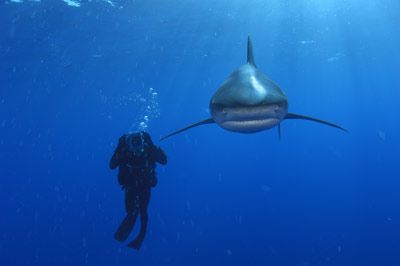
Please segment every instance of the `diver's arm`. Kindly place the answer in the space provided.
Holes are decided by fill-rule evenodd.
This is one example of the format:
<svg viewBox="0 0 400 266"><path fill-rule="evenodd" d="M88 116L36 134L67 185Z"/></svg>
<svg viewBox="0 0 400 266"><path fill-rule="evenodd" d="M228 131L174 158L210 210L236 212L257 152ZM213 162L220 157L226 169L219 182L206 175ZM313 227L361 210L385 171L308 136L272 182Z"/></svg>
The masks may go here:
<svg viewBox="0 0 400 266"><path fill-rule="evenodd" d="M163 165L167 164L167 157L164 152L160 147L155 147L155 160L159 163Z"/></svg>
<svg viewBox="0 0 400 266"><path fill-rule="evenodd" d="M110 169L114 170L115 169L119 166L121 161L121 157L120 153L117 148L110 160L109 165Z"/></svg>
<svg viewBox="0 0 400 266"><path fill-rule="evenodd" d="M124 142L125 135L124 135L120 137L118 145L114 152L114 153L110 160L109 165L110 169L114 170L115 169L121 164L123 157L123 150Z"/></svg>

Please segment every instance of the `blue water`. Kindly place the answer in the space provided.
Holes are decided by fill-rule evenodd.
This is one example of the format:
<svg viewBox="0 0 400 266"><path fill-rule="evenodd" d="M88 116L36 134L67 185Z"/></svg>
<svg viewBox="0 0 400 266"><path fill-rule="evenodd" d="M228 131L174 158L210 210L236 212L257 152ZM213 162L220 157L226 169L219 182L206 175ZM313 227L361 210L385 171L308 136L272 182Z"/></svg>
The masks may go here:
<svg viewBox="0 0 400 266"><path fill-rule="evenodd" d="M400 3L396 0L307 0L291 1L231 0L209 1L180 0L118 1L7 0L0 4L0 265L176 265L367 266L400 266L400 126L399 122L400 106ZM229 132L215 125L205 125L159 143L168 155L169 164L158 168L159 185L153 190L149 211L149 231L140 252L130 249L113 239L114 232L124 216L123 194L117 183L116 172L108 169L108 161L121 134L143 128L149 131L155 140L171 131L208 117L209 98L229 74L246 60L246 38L252 36L256 64L259 68L278 84L289 97L289 111L329 120L347 128L349 133L306 121L283 121L280 141L276 129L248 135Z"/></svg>

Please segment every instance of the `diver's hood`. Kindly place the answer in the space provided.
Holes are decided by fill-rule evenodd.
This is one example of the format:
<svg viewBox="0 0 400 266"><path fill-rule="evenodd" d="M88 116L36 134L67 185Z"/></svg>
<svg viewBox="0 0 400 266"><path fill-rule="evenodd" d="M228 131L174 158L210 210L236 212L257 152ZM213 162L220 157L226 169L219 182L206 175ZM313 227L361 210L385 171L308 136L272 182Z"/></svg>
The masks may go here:
<svg viewBox="0 0 400 266"><path fill-rule="evenodd" d="M125 139L125 142L127 146L129 152L135 156L142 156L148 146L152 146L151 139L149 144L149 137L145 135L148 133L143 132L139 132L137 133L128 134Z"/></svg>

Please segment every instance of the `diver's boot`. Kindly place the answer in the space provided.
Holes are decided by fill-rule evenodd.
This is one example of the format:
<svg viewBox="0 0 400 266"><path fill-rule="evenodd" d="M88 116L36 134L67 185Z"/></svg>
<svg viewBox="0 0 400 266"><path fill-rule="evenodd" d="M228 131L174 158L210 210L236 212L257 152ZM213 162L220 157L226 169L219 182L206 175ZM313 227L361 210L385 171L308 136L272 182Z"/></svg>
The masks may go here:
<svg viewBox="0 0 400 266"><path fill-rule="evenodd" d="M131 232L133 228L136 221L137 216L137 212L133 212L135 213L128 213L125 218L120 225L114 235L114 238L118 241L122 242L126 240Z"/></svg>

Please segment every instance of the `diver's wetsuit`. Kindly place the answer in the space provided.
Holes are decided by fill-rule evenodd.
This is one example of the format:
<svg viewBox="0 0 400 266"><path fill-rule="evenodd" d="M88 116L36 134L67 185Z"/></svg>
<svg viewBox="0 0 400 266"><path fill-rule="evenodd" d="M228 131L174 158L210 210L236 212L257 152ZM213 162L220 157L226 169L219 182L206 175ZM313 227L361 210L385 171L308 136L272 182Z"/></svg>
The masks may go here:
<svg viewBox="0 0 400 266"><path fill-rule="evenodd" d="M127 215L115 234L115 238L119 241L125 241L133 229L138 213L140 213L141 223L140 231L138 235L128 246L134 248L139 249L146 233L148 217L147 210L151 194L151 190L157 183L155 168L157 163L165 165L167 162L167 158L164 152L153 144L149 135L144 132L121 136L118 146L113 155L110 161L110 168L114 169L119 166L118 180L125 191L125 206ZM140 139L138 142L138 135Z"/></svg>

